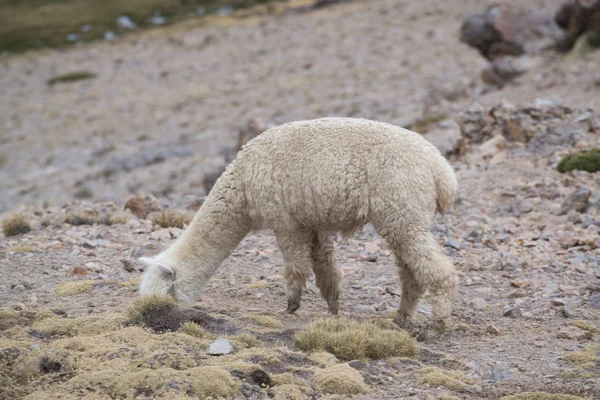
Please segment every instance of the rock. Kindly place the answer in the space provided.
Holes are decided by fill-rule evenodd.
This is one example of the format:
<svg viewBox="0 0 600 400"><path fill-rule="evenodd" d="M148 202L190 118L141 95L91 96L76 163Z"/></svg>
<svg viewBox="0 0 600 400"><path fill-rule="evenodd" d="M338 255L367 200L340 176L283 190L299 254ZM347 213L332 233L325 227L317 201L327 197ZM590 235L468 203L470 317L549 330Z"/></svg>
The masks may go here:
<svg viewBox="0 0 600 400"><path fill-rule="evenodd" d="M507 317L516 318L521 317L523 314L521 308L517 306L505 306L503 309L503 316Z"/></svg>
<svg viewBox="0 0 600 400"><path fill-rule="evenodd" d="M555 298L551 300L552 305L557 306L564 306L565 304L564 300L557 298Z"/></svg>
<svg viewBox="0 0 600 400"><path fill-rule="evenodd" d="M500 335L501 333L499 328L494 325L490 325L486 328L486 332L493 335Z"/></svg>
<svg viewBox="0 0 600 400"><path fill-rule="evenodd" d="M510 282L511 286L518 288L522 288L527 287L531 285L531 282L530 282L526 280L518 279L516 279Z"/></svg>
<svg viewBox="0 0 600 400"><path fill-rule="evenodd" d="M368 251L364 250L358 253L357 258L359 261L376 262L378 257L377 253L372 253Z"/></svg>
<svg viewBox="0 0 600 400"><path fill-rule="evenodd" d="M116 23L117 21L118 26L124 29L134 29L138 26L127 16L118 16Z"/></svg>
<svg viewBox="0 0 600 400"><path fill-rule="evenodd" d="M600 309L600 294L594 294L589 298L587 303L588 307L595 309Z"/></svg>
<svg viewBox="0 0 600 400"><path fill-rule="evenodd" d="M444 245L445 247L449 247L454 249L459 250L462 248L462 245L460 241L456 239L452 238L448 238L445 242Z"/></svg>
<svg viewBox="0 0 600 400"><path fill-rule="evenodd" d="M528 293L524 290L522 289L518 289L512 292L507 296L509 299L525 297L527 294Z"/></svg>
<svg viewBox="0 0 600 400"><path fill-rule="evenodd" d="M40 350L41 350L41 346L38 344L33 344L29 346L29 350L33 351Z"/></svg>
<svg viewBox="0 0 600 400"><path fill-rule="evenodd" d="M234 353L234 349L231 343L228 339L224 339L220 338L221 339L217 339L210 344L207 351L207 354L212 355L224 355Z"/></svg>
<svg viewBox="0 0 600 400"><path fill-rule="evenodd" d="M484 158L493 156L502 150L506 147L506 139L501 135L496 135L490 139L480 145L479 150L479 154Z"/></svg>
<svg viewBox="0 0 600 400"><path fill-rule="evenodd" d="M488 165L493 166L493 165L497 165L505 162L508 161L509 157L507 152L505 151L501 151L495 155L489 160Z"/></svg>
<svg viewBox="0 0 600 400"><path fill-rule="evenodd" d="M488 304L486 300L482 298L473 298L469 303L470 306L477 310L483 310L487 308Z"/></svg>
<svg viewBox="0 0 600 400"><path fill-rule="evenodd" d="M261 393L261 389L259 386L255 385L251 385L245 382L243 382L240 386L240 390L245 399L262 399L263 397Z"/></svg>
<svg viewBox="0 0 600 400"><path fill-rule="evenodd" d="M120 260L123 265L123 269L127 272L134 272L136 269L131 261L126 259L121 259L123 260Z"/></svg>
<svg viewBox="0 0 600 400"><path fill-rule="evenodd" d="M528 7L511 4L493 4L484 11L480 13L468 16L463 22L460 29L460 41L478 49L483 56L490 60L500 59L505 56L516 56L526 53L535 53L551 47L564 38L564 34L554 21L553 14Z"/></svg>
<svg viewBox="0 0 600 400"><path fill-rule="evenodd" d="M578 212L583 212L588 203L589 199L591 196L591 191L588 187L584 186L580 186L572 193L566 198L559 211L557 215L566 215L570 210L574 210Z"/></svg>
<svg viewBox="0 0 600 400"><path fill-rule="evenodd" d="M561 315L565 318L569 318L574 319L572 318L577 318L577 314L572 310L568 307L564 306L566 307L561 308L560 313L561 311Z"/></svg>
<svg viewBox="0 0 600 400"><path fill-rule="evenodd" d="M447 156L456 152L460 143L461 135L461 130L459 125L453 120L446 120L439 122L437 127L430 129L426 134L422 135L439 150L443 155Z"/></svg>
<svg viewBox="0 0 600 400"><path fill-rule="evenodd" d="M593 333L588 331L583 330L573 326L561 329L557 335L557 338L563 339L580 340L590 339L593 338Z"/></svg>
<svg viewBox="0 0 600 400"><path fill-rule="evenodd" d="M492 366L491 373L488 379L495 382L502 382L516 379L514 375L507 367L497 364Z"/></svg>
<svg viewBox="0 0 600 400"><path fill-rule="evenodd" d="M376 308L374 306L366 304L359 304L355 306L354 309L357 313L366 314L373 314L377 312Z"/></svg>

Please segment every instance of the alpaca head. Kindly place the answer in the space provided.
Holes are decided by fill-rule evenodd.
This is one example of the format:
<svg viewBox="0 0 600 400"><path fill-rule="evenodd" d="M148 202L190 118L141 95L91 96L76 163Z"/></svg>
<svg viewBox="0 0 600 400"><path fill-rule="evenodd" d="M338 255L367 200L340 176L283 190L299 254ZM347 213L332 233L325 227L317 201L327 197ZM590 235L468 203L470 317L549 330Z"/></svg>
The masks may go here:
<svg viewBox="0 0 600 400"><path fill-rule="evenodd" d="M142 257L138 259L145 268L139 287L139 293L144 295L153 294L158 294L169 295L180 301L187 303L193 302L196 299L189 295L187 290L183 288L182 282L178 282L176 271L172 266L162 261L155 258L147 257Z"/></svg>

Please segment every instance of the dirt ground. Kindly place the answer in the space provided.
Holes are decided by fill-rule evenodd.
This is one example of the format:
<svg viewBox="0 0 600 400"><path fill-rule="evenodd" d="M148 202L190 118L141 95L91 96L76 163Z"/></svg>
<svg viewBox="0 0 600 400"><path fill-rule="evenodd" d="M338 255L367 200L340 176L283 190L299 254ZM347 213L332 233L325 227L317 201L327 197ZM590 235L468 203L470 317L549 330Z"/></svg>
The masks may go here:
<svg viewBox="0 0 600 400"><path fill-rule="evenodd" d="M600 106L598 91L600 52L578 60L551 53L540 56L544 62L500 90L483 85L478 76L487 62L474 50L458 42L459 21L492 1L380 1L351 2L312 11L194 21L136 34L111 43L95 43L63 51L47 50L0 58L0 151L1 213L22 207L35 226L28 234L0 238L0 306L31 310L50 309L70 317L101 316L123 311L134 298L139 268L134 258L163 250L183 231L155 226L150 221L129 216L129 222L112 225L41 224L43 220L60 218L63 205L78 197L90 202L115 202L119 211L132 192L152 193L173 203L186 196L204 196L204 177L224 162L222 154L235 146L238 132L254 116L274 123L336 115L366 117L405 126L434 114L450 119L477 103L487 108L504 102L521 106L541 101L557 101L576 110L573 119ZM505 159L493 165L464 158L453 160L460 186L459 198L445 217L438 216L432 230L458 268L461 282L451 331L420 342L419 364L395 359L352 363L372 390L354 399L495 399L512 394L537 391L577 395L585 399L600 399L600 302L592 296L600 289L599 174L582 173L558 174L556 162L571 149L562 144L536 147L508 146ZM249 235L219 269L197 305L212 314L226 316L243 330L253 325L243 315L268 315L284 323L273 342L262 336L263 350L295 355L295 361L271 367L254 358L268 373L290 373L310 387L295 398L319 398L326 395L310 385L315 362L302 358L289 337L326 313L326 305L311 280L297 316L284 315L283 261L273 237L267 232ZM353 239L336 241L336 262L343 271L342 315L364 318L389 317L401 300L394 260L383 240L368 226ZM422 369L428 366L464 373L466 383L458 391L445 384L424 383ZM87 70L98 75L93 79L49 87L48 78L74 70ZM567 200L581 186L590 191L587 208L559 212ZM57 288L69 281L90 281L83 293L58 296ZM598 130L590 129L576 147L598 146ZM267 398L268 392L259 390L250 395L238 393L237 398ZM431 318L427 298L418 312L422 318ZM47 345L47 341L30 337L22 343ZM562 1L534 2L555 9ZM146 391L130 397L153 398ZM7 333L0 332L0 340L11 340ZM584 361L569 355L588 354Z"/></svg>

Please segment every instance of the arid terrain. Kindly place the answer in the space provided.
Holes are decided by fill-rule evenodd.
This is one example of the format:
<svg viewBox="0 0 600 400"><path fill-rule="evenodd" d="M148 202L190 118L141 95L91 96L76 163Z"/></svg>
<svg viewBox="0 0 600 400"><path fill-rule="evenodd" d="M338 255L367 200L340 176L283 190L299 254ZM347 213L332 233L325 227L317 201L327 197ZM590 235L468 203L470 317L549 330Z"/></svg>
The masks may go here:
<svg viewBox="0 0 600 400"><path fill-rule="evenodd" d="M476 50L458 41L462 19L494 2L469 0L427 1L354 1L313 9L294 5L188 20L172 26L133 33L118 40L0 57L0 212L3 218L20 211L31 227L29 232L0 239L0 399L216 398L496 399L525 392L546 392L514 399L600 399L600 174L577 171L561 174L555 169L562 157L576 150L599 147L600 50L579 58L552 51L523 56L534 66L500 88L483 82L479 76L488 63ZM419 338L417 354L355 359L304 350L295 335L326 315L327 307L311 279L297 315L286 315L282 257L270 232L250 234L221 266L195 307L221 323L161 334L131 322L131 304L141 272L136 258L163 250L182 233L180 221L163 222L171 213L186 222L237 149L239 136L253 120L266 126L325 116L351 116L380 120L417 130L446 152L456 171L460 187L457 201L445 216L438 216L432 230L460 272L459 294L450 331ZM385 324L400 302L400 289L394 259L385 243L368 224L354 239L336 241L336 262L343 272L342 316ZM216 338L230 338L237 352L221 356L206 355L207 346ZM89 79L53 84L48 80L77 70L90 73ZM126 201L138 193L153 209L125 208ZM550 0L531 3L552 13L563 1ZM341 383L327 386L321 377L331 367ZM418 311L421 319L432 318L427 297ZM270 375L271 385L258 383L255 371ZM335 366L348 360L352 374Z"/></svg>

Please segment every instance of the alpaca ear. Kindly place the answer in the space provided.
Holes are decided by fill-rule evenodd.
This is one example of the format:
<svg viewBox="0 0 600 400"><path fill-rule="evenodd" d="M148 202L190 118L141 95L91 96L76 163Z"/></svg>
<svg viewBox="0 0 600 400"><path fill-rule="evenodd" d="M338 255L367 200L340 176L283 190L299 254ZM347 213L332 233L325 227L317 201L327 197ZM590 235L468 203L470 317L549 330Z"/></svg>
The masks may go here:
<svg viewBox="0 0 600 400"><path fill-rule="evenodd" d="M145 267L145 270L149 268L156 268L160 270L163 274L167 275L170 279L174 280L175 276L175 271L170 266L160 262L153 258L147 257L141 257L137 260Z"/></svg>

